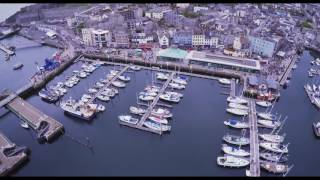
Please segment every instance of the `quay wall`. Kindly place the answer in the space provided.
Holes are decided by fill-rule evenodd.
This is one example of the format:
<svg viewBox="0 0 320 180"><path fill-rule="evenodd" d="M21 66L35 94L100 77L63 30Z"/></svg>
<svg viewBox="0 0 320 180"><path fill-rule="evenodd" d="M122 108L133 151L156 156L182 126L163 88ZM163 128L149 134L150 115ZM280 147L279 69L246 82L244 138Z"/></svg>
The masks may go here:
<svg viewBox="0 0 320 180"><path fill-rule="evenodd" d="M158 67L162 69L166 69L176 71L178 71L196 74L212 76L224 77L233 78L237 78L243 81L244 79L243 75L239 73L235 72L220 70L209 69L207 68L196 66L198 67L192 66L192 67L188 65L183 64L169 63L168 64L163 62L156 62L142 61L144 60L130 58L124 59L120 57L115 57L107 58L106 56L102 55L94 55L83 53L84 57L87 58L94 59L98 59L102 61L108 61L113 62L115 61L121 63L128 64L132 64L149 67Z"/></svg>

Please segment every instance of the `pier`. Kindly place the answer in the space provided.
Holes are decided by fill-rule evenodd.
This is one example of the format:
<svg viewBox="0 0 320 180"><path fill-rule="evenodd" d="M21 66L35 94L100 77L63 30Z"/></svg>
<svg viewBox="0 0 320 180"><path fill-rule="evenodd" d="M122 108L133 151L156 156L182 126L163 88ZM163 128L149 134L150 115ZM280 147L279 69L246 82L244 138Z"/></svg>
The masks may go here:
<svg viewBox="0 0 320 180"><path fill-rule="evenodd" d="M93 97L94 98L89 99L91 100L87 102L90 103L92 103L100 94L105 88L109 87L112 82L114 81L129 68L129 66L125 66L121 71L117 73L114 77L105 84L106 85L101 88L100 89Z"/></svg>
<svg viewBox="0 0 320 180"><path fill-rule="evenodd" d="M159 92L147 109L145 114L141 117L138 123L134 125L129 123L124 122L120 120L119 121L120 124L135 128L147 131L154 133L156 133L162 135L162 131L154 130L149 128L143 127L143 125L145 121L150 115L153 109L156 105L159 99L161 94L163 94L163 93L173 78L175 74L175 72L172 72L171 74L160 90Z"/></svg>
<svg viewBox="0 0 320 180"><path fill-rule="evenodd" d="M235 92L235 80L233 79L231 79L230 92L230 96L234 97L236 93Z"/></svg>
<svg viewBox="0 0 320 180"><path fill-rule="evenodd" d="M248 99L249 101L249 114L248 114L250 129L250 176L256 177L260 177L260 164L259 143L258 134L257 117L255 103L255 101L253 100Z"/></svg>
<svg viewBox="0 0 320 180"><path fill-rule="evenodd" d="M11 55L16 54L14 52L10 50L2 44L0 42L0 49L6 53L7 54Z"/></svg>
<svg viewBox="0 0 320 180"><path fill-rule="evenodd" d="M14 148L15 146L15 144L10 141L7 137L0 132L0 176L4 176L8 174L10 172L15 169L22 163L27 159L27 155L23 152L16 154L12 156L7 156L4 152L4 150L10 148Z"/></svg>
<svg viewBox="0 0 320 180"><path fill-rule="evenodd" d="M280 85L283 86L285 84L288 77L292 70L292 68L294 65L297 59L295 55L294 57L292 57L289 65L288 65L286 70L282 76L279 80Z"/></svg>
<svg viewBox="0 0 320 180"><path fill-rule="evenodd" d="M25 101L21 98L20 97L16 97L15 99L10 102L6 105L8 109L9 109L13 112L19 117L20 117L29 124L32 128L38 132L40 130L41 126L45 126L49 128L45 131L43 135L46 140L49 141L59 134L64 130L63 125L59 122L48 116L42 112L37 109L33 106Z"/></svg>

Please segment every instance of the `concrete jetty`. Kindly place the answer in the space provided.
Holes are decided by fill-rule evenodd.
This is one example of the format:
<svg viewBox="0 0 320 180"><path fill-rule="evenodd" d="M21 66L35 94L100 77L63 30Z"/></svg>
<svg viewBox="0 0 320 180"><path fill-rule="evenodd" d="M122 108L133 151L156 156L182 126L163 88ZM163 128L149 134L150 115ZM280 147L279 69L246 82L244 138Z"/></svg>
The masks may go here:
<svg viewBox="0 0 320 180"><path fill-rule="evenodd" d="M233 79L231 79L230 93L230 96L235 96L236 92L235 94L235 80Z"/></svg>
<svg viewBox="0 0 320 180"><path fill-rule="evenodd" d="M150 115L153 109L156 105L159 99L161 94L163 94L165 90L173 78L176 73L174 72L171 73L171 74L160 90L158 94L154 99L152 103L151 103L147 109L145 114L141 117L138 123L134 125L134 124L127 123L120 120L119 121L120 124L124 125L138 129L143 130L154 133L162 135L160 134L164 133L160 130L155 130L148 128L144 127L143 125L145 121Z"/></svg>
<svg viewBox="0 0 320 180"><path fill-rule="evenodd" d="M250 176L256 177L260 177L260 165L259 142L258 133L257 116L255 104L255 101L253 100L248 99L249 101L249 111L248 118L249 116L250 135Z"/></svg>
<svg viewBox="0 0 320 180"><path fill-rule="evenodd" d="M7 54L12 55L16 53L10 50L2 44L0 42L0 49L6 53Z"/></svg>
<svg viewBox="0 0 320 180"><path fill-rule="evenodd" d="M60 135L63 130L64 130L63 125L59 122L48 116L30 104L19 97L16 97L16 98L7 104L7 108L11 110L13 112L19 117L20 117L30 125L34 130L38 131L40 127L40 126L44 126L47 125L48 127L47 131L43 134L44 138L49 142L55 137L58 135Z"/></svg>
<svg viewBox="0 0 320 180"><path fill-rule="evenodd" d="M4 152L5 149L15 147L15 144L10 141L5 135L0 132L0 176L4 176L8 174L10 172L15 169L22 163L27 159L27 154L26 154L23 152L20 153L12 156L6 156L6 154Z"/></svg>
<svg viewBox="0 0 320 180"><path fill-rule="evenodd" d="M295 55L294 57L292 57L290 62L288 66L287 67L287 68L284 73L279 80L280 85L283 86L285 84L288 77L292 70L292 68L294 65L297 59Z"/></svg>

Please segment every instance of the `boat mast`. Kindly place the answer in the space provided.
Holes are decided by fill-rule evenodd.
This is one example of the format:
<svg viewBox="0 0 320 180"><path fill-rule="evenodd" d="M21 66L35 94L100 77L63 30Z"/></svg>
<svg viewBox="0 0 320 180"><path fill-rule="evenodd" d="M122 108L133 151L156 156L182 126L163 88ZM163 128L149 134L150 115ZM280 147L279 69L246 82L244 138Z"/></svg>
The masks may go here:
<svg viewBox="0 0 320 180"><path fill-rule="evenodd" d="M284 125L286 121L287 117L287 115L282 122L280 127L276 132L275 134L278 135L280 131Z"/></svg>
<svg viewBox="0 0 320 180"><path fill-rule="evenodd" d="M291 165L288 169L283 175L284 178L290 171L294 166L295 165Z"/></svg>

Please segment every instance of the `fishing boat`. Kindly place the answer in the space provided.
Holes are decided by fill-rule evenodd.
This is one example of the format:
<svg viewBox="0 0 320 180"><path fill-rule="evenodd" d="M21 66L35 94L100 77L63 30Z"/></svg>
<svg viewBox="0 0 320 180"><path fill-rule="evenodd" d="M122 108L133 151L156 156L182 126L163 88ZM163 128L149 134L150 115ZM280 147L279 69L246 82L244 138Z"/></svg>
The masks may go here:
<svg viewBox="0 0 320 180"><path fill-rule="evenodd" d="M134 107L135 106L130 106L129 109L132 114L140 115L144 115L142 114L146 113L146 109Z"/></svg>
<svg viewBox="0 0 320 180"><path fill-rule="evenodd" d="M179 78L176 78L172 79L172 81L173 82L178 84L187 85L187 81Z"/></svg>
<svg viewBox="0 0 320 180"><path fill-rule="evenodd" d="M178 103L180 101L180 97L170 94L162 94L158 97L162 100L171 102Z"/></svg>
<svg viewBox="0 0 320 180"><path fill-rule="evenodd" d="M134 125L138 123L139 120L135 118L131 117L133 116L127 115L122 115L118 116L119 120L127 123L132 124Z"/></svg>
<svg viewBox="0 0 320 180"><path fill-rule="evenodd" d="M247 110L243 110L234 108L227 108L226 111L232 114L242 116L248 115L248 111Z"/></svg>
<svg viewBox="0 0 320 180"><path fill-rule="evenodd" d="M169 83L169 85L171 88L178 89L180 90L185 88L185 85L176 83Z"/></svg>
<svg viewBox="0 0 320 180"><path fill-rule="evenodd" d="M226 167L238 167L236 168L248 166L250 162L246 158L238 157L230 155L224 155L226 156L218 157L217 156L217 161L218 165Z"/></svg>
<svg viewBox="0 0 320 180"><path fill-rule="evenodd" d="M267 128L273 128L278 127L282 124L281 123L280 121L275 121L271 120L270 122L270 120L258 119L257 122L259 125L263 125L261 126Z"/></svg>
<svg viewBox="0 0 320 180"><path fill-rule="evenodd" d="M260 158L270 161L275 162L284 162L288 161L288 160L287 156L279 155L272 153L263 152L261 153L260 154Z"/></svg>
<svg viewBox="0 0 320 180"><path fill-rule="evenodd" d="M140 94L138 98L143 101L152 101L155 97L154 96L150 96L144 95L141 94L141 96Z"/></svg>
<svg viewBox="0 0 320 180"><path fill-rule="evenodd" d="M160 118L155 116L149 116L148 119L152 121L158 122L162 124L168 124L168 120L164 118Z"/></svg>
<svg viewBox="0 0 320 180"><path fill-rule="evenodd" d="M101 94L97 96L97 100L98 99L105 102L109 101L111 99L109 97Z"/></svg>
<svg viewBox="0 0 320 180"><path fill-rule="evenodd" d="M230 85L231 83L231 81L225 78L222 78L218 79L219 83L227 85Z"/></svg>
<svg viewBox="0 0 320 180"><path fill-rule="evenodd" d="M233 103L229 103L228 105L229 107L243 110L249 110L249 107L245 105L241 104Z"/></svg>
<svg viewBox="0 0 320 180"><path fill-rule="evenodd" d="M282 143L284 139L284 134L283 136L275 134L258 134L259 137L264 140L267 141L275 143Z"/></svg>
<svg viewBox="0 0 320 180"><path fill-rule="evenodd" d="M97 89L93 88L89 88L88 91L90 93L97 93L99 91Z"/></svg>
<svg viewBox="0 0 320 180"><path fill-rule="evenodd" d="M23 64L22 63L18 63L13 66L13 70L17 70L23 67Z"/></svg>
<svg viewBox="0 0 320 180"><path fill-rule="evenodd" d="M228 102L236 103L241 104L246 104L249 102L245 99L240 97L235 96L233 97L234 96L229 96L227 99Z"/></svg>
<svg viewBox="0 0 320 180"><path fill-rule="evenodd" d="M274 162L264 161L260 163L261 167L269 172L276 173L286 173L288 170L288 165Z"/></svg>
<svg viewBox="0 0 320 180"><path fill-rule="evenodd" d="M20 124L20 126L26 129L29 129L29 125L24 121L21 121Z"/></svg>
<svg viewBox="0 0 320 180"><path fill-rule="evenodd" d="M242 136L238 136L227 134L228 135L224 135L222 139L226 142L231 144L238 145L246 145L250 144L249 138L244 137Z"/></svg>
<svg viewBox="0 0 320 180"><path fill-rule="evenodd" d="M313 126L314 132L317 137L320 137L320 122L315 123L314 121Z"/></svg>
<svg viewBox="0 0 320 180"><path fill-rule="evenodd" d="M225 126L226 125L234 128L249 128L249 126L248 122L241 121L232 119L228 119L230 120L224 121Z"/></svg>
<svg viewBox="0 0 320 180"><path fill-rule="evenodd" d="M265 101L257 101L256 104L262 107L269 107L273 104L271 102Z"/></svg>
<svg viewBox="0 0 320 180"><path fill-rule="evenodd" d="M288 147L284 145L276 143L268 142L261 142L259 143L260 147L261 147L265 149L269 150L273 152L282 153L288 153Z"/></svg>
<svg viewBox="0 0 320 180"><path fill-rule="evenodd" d="M276 118L276 116L270 113L257 113L258 117L268 120L275 120Z"/></svg>
<svg viewBox="0 0 320 180"><path fill-rule="evenodd" d="M122 81L126 82L130 81L130 77L129 76L125 76L121 75L122 76L118 76L118 79Z"/></svg>
<svg viewBox="0 0 320 180"><path fill-rule="evenodd" d="M126 84L120 81L113 81L111 84L116 87L120 88L124 88L126 85Z"/></svg>
<svg viewBox="0 0 320 180"><path fill-rule="evenodd" d="M161 73L156 73L156 78L159 80L167 80L169 78L169 74Z"/></svg>
<svg viewBox="0 0 320 180"><path fill-rule="evenodd" d="M171 130L171 126L159 123L159 122L152 121L148 119L142 124L145 126L153 130L158 131L169 131Z"/></svg>
<svg viewBox="0 0 320 180"><path fill-rule="evenodd" d="M250 154L249 152L244 150L244 149L239 148L241 147L235 147L227 145L228 144L223 144L222 147L222 151L227 154L235 156L243 156L241 157L249 156Z"/></svg>
<svg viewBox="0 0 320 180"><path fill-rule="evenodd" d="M74 100L70 98L66 101L62 101L60 104L61 109L63 109L65 113L82 119L87 120L91 120L96 115L97 109L94 108L88 104L79 104Z"/></svg>
<svg viewBox="0 0 320 180"><path fill-rule="evenodd" d="M160 108L156 108L158 109L154 109L151 111L151 115L158 117L169 118L171 118L173 116L171 112L170 114L170 111L166 109Z"/></svg>
<svg viewBox="0 0 320 180"><path fill-rule="evenodd" d="M129 67L131 70L137 71L141 70L141 67L132 65Z"/></svg>

